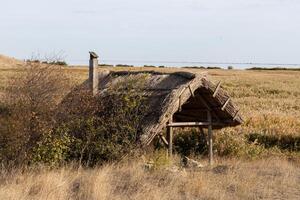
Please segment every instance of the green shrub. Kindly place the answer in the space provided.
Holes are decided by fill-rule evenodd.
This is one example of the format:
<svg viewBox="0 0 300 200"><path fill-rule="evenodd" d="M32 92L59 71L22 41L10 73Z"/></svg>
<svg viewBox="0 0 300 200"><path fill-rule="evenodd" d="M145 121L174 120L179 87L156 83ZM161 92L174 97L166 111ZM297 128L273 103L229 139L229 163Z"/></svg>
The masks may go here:
<svg viewBox="0 0 300 200"><path fill-rule="evenodd" d="M53 65L67 66L68 64L64 61L57 60L59 61L54 61L48 62L48 64Z"/></svg>
<svg viewBox="0 0 300 200"><path fill-rule="evenodd" d="M59 115L62 126L67 127L67 134L74 139L70 147L68 159L73 161L77 161L85 165L91 166L100 163L118 160L133 150L136 145L140 132L140 126L144 117L143 114L147 110L144 94L138 90L143 87L143 79L139 80L127 80L126 83L121 83L109 89L104 93L99 96L93 97L89 91L76 91L65 100L65 104Z"/></svg>
<svg viewBox="0 0 300 200"><path fill-rule="evenodd" d="M168 158L166 151L164 150L160 150L158 151L154 151L154 153L150 155L151 157L150 163L152 164L152 168L155 170L158 170L166 167L170 165L171 164L171 160L169 156Z"/></svg>
<svg viewBox="0 0 300 200"><path fill-rule="evenodd" d="M300 151L300 137L296 135L272 135L255 133L251 133L246 136L249 142L254 142L259 144L265 147L265 148L269 148L278 147L279 149L291 151Z"/></svg>
<svg viewBox="0 0 300 200"><path fill-rule="evenodd" d="M243 135L236 134L230 131L223 130L223 131L216 132L214 139L214 148L217 152L218 157L219 156L234 157L251 158L249 159L255 158L261 156L264 152L265 149L261 146L255 143L248 143L248 142L245 136Z"/></svg>
<svg viewBox="0 0 300 200"><path fill-rule="evenodd" d="M205 135L199 133L199 130L195 129L191 129L187 131L181 131L176 134L174 138L174 147L177 153L178 153L184 156L195 155L199 155L207 153L207 140Z"/></svg>
<svg viewBox="0 0 300 200"><path fill-rule="evenodd" d="M0 113L0 161L4 164L11 163L18 165L28 164L32 162L32 158L34 155L34 149L38 147L38 144L44 140L44 136L51 132L55 124L55 119L54 115L58 100L68 89L69 84L67 75L60 68L48 65L43 65L39 62L27 62L26 65L21 72L17 72L10 80L7 87L6 86Z"/></svg>
<svg viewBox="0 0 300 200"><path fill-rule="evenodd" d="M135 67L133 65L121 64L117 64L116 67Z"/></svg>
<svg viewBox="0 0 300 200"><path fill-rule="evenodd" d="M225 129L220 131L214 131L214 137L213 148L216 154L217 155L223 157L236 157L249 158L251 159L262 156L265 151L264 147L258 144L251 142L249 143L247 139L244 135L240 135ZM189 129L189 130L177 132L174 138L174 147L177 153L183 156L197 156L201 155L206 156L208 152L207 133L202 133L197 129Z"/></svg>
<svg viewBox="0 0 300 200"><path fill-rule="evenodd" d="M70 149L74 140L70 135L66 134L68 132L67 130L62 128L57 128L54 133L51 131L50 133L43 135L42 139L41 139L33 149L33 151L31 159L31 163L41 163L46 164L50 166L56 166L63 163L68 160Z"/></svg>

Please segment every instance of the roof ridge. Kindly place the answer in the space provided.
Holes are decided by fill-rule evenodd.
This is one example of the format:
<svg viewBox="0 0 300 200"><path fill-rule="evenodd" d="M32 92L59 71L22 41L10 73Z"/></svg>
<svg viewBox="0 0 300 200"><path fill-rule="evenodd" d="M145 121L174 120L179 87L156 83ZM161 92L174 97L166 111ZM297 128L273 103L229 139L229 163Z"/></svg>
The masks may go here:
<svg viewBox="0 0 300 200"><path fill-rule="evenodd" d="M125 71L110 71L110 74L115 75L120 75L118 76L127 75L145 74L162 75L176 75L189 79L193 79L197 77L195 76L202 76L202 77L207 75L208 74L204 72L198 73L200 72L182 71L167 72L163 71L147 70L131 71L127 71L123 70Z"/></svg>

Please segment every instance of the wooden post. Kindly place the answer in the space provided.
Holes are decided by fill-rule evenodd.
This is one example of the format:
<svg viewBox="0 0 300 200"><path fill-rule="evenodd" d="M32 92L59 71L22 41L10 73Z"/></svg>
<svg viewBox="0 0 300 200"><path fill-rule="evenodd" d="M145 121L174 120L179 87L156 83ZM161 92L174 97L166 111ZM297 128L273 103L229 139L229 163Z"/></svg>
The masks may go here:
<svg viewBox="0 0 300 200"><path fill-rule="evenodd" d="M209 124L208 127L208 131L209 147L209 165L212 165L213 163L213 140L212 125L212 121L211 112L209 111L207 111L207 116Z"/></svg>
<svg viewBox="0 0 300 200"><path fill-rule="evenodd" d="M168 149L168 154L171 158L172 157L173 147L172 148L173 140L173 128L169 126L167 126L167 133ZM169 121L169 124L173 123L172 122L172 116Z"/></svg>
<svg viewBox="0 0 300 200"><path fill-rule="evenodd" d="M96 95L98 92L98 81L99 83L98 76L97 68L98 66L98 56L97 54L93 52L88 52L90 53L89 68L89 82L90 90L91 90L93 95Z"/></svg>

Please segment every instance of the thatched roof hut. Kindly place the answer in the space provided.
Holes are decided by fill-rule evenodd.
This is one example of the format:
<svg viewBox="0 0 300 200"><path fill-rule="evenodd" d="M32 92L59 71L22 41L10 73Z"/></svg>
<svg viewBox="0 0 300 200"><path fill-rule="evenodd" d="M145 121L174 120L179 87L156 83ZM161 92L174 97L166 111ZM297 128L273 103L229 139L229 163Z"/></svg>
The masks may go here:
<svg viewBox="0 0 300 200"><path fill-rule="evenodd" d="M212 157L213 153L212 144L212 130L232 126L237 126L243 122L238 109L235 105L226 91L221 88L220 84L214 85L208 78L205 73L177 72L141 71L111 71L101 70L101 72L97 71L98 63L97 58L90 53L89 78L82 86L101 98L101 94L108 93L108 91L118 85L125 85L118 92L127 93L129 89L125 87L127 82L138 82L143 78L143 83L142 87L137 84L137 91L145 97L148 109L143 114L145 117L142 124L140 124L140 132L137 136L141 145L149 145L157 134L168 147L170 156L172 154L172 148L173 128L178 127L199 127L202 132L205 127L208 131L209 153L210 163L212 163ZM162 134L164 128L167 128L167 140Z"/></svg>
<svg viewBox="0 0 300 200"><path fill-rule="evenodd" d="M110 72L101 72L98 78L98 84L99 94L107 90L117 84L121 84L130 81L137 81L143 78L144 80L143 88L139 89L147 99L149 110L146 114L147 118L142 125L142 132L140 135L140 142L145 145L150 143L156 135L160 134L165 127L169 126L176 127L199 126L207 128L209 125L207 115L207 111L211 112L212 129L218 129L230 126L235 126L242 123L242 119L237 108L232 101L227 93L218 85L213 84L204 73L177 72L171 73L166 73L154 71L112 71Z"/></svg>

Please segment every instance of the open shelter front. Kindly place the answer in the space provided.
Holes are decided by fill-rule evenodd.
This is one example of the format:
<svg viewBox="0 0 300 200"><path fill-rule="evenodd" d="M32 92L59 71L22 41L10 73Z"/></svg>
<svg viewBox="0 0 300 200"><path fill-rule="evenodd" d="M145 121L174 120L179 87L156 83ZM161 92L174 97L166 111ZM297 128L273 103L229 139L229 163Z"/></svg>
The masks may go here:
<svg viewBox="0 0 300 200"><path fill-rule="evenodd" d="M220 84L216 85L209 81L205 73L177 72L169 73L154 71L103 71L98 74L98 87L99 91L97 95L100 95L115 85L124 85L123 92L128 92L125 86L127 82L137 82L143 78L143 82L142 89L140 85L136 85L136 89L144 95L147 99L146 103L149 108L145 115L145 119L141 125L141 131L139 135L139 142L142 146L150 144L155 136L159 136L168 147L170 156L172 153L172 147L173 129L177 127L193 127L208 128L210 161L212 163L212 133L213 129L219 129L230 126L235 126L242 123L242 119L236 107L227 93L222 89ZM166 138L162 133L164 128L168 128Z"/></svg>
<svg viewBox="0 0 300 200"><path fill-rule="evenodd" d="M214 129L220 129L226 127L240 125L243 121L237 108L228 94L222 88L220 83L216 85L211 82L205 73L194 73L186 71L170 72L166 70L149 71L145 70L141 71L132 70L122 71L114 70L110 71L104 68L98 68L98 63L97 56L90 56L89 78L79 87L89 90L94 96L98 96L100 101L102 97L104 98L107 93L111 92L113 88L118 87L118 92L125 94L129 93L128 83L131 83L131 91L133 90L146 99L143 103L147 105L147 110L141 114L144 120L139 125L139 130L137 134L137 142L142 147L150 144L156 135L164 142L168 147L170 157L172 153L173 129L177 127L199 127L200 132L204 128L208 129L209 143L209 153L210 163L212 163L212 133ZM167 135L163 136L164 129L167 129ZM112 105L116 110L118 105ZM139 84L142 79L143 85ZM73 101L72 98L67 101Z"/></svg>

